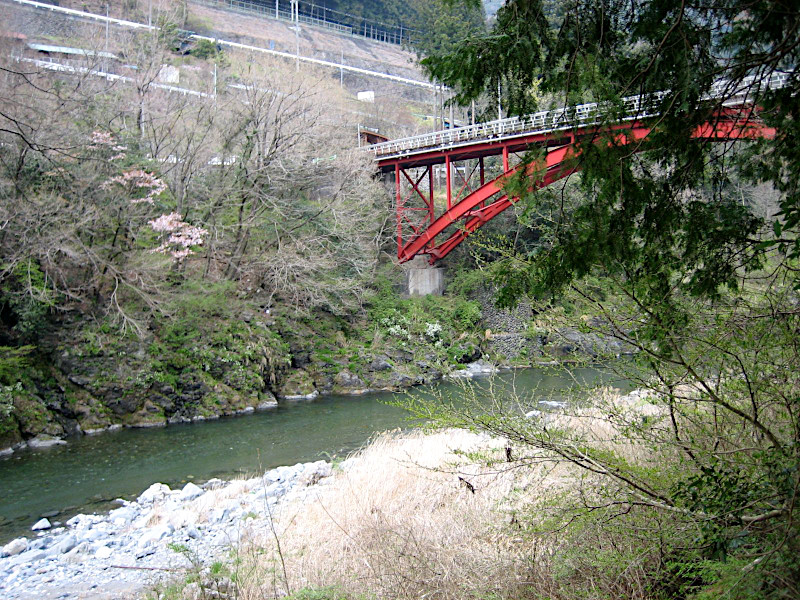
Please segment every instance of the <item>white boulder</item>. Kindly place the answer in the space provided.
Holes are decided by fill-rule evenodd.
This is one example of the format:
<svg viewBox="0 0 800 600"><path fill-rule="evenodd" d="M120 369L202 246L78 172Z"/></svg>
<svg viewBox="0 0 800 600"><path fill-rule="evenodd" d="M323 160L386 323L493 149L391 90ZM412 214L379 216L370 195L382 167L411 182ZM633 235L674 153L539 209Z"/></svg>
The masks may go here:
<svg viewBox="0 0 800 600"><path fill-rule="evenodd" d="M186 501L191 500L198 497L205 492L200 487L193 483L189 481L184 487L179 494L178 499L182 502Z"/></svg>
<svg viewBox="0 0 800 600"><path fill-rule="evenodd" d="M150 529L144 532L140 537L137 543L137 547L140 549L144 548L152 543L160 540L169 535L174 531L174 527L171 524L167 523Z"/></svg>
<svg viewBox="0 0 800 600"><path fill-rule="evenodd" d="M196 512L183 509L170 512L167 516L167 522L176 530L197 524L198 516Z"/></svg>
<svg viewBox="0 0 800 600"><path fill-rule="evenodd" d="M155 501L163 498L171 492L170 488L166 485L162 483L154 483L137 498L137 503L141 505L153 503Z"/></svg>
<svg viewBox="0 0 800 600"><path fill-rule="evenodd" d="M26 537L22 537L13 540L4 546L2 548L2 556L14 556L26 551L28 547L28 541Z"/></svg>
<svg viewBox="0 0 800 600"><path fill-rule="evenodd" d="M49 530L52 526L50 522L47 518L42 518L34 524L31 528L32 532L33 531Z"/></svg>
<svg viewBox="0 0 800 600"><path fill-rule="evenodd" d="M64 554L70 551L78 545L78 541L74 535L71 534L63 536L60 541L52 546L48 551L48 555L53 555Z"/></svg>
<svg viewBox="0 0 800 600"><path fill-rule="evenodd" d="M62 439L42 434L27 441L27 445L31 448L35 449L46 448L57 445L64 445L68 443Z"/></svg>

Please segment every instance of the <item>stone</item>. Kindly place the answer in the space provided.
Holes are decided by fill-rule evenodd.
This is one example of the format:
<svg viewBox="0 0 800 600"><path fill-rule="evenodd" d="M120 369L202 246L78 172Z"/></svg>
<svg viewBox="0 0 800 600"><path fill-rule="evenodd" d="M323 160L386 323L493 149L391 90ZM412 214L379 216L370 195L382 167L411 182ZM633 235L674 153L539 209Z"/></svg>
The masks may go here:
<svg viewBox="0 0 800 600"><path fill-rule="evenodd" d="M34 524L31 528L32 532L33 531L49 530L52 526L50 522L47 518L42 518Z"/></svg>
<svg viewBox="0 0 800 600"><path fill-rule="evenodd" d="M48 448L57 445L66 445L67 443L65 440L44 434L41 434L27 441L27 445L32 449Z"/></svg>
<svg viewBox="0 0 800 600"><path fill-rule="evenodd" d="M28 551L18 554L7 562L12 566L16 566L41 560L47 558L47 553L41 550L28 550Z"/></svg>
<svg viewBox="0 0 800 600"><path fill-rule="evenodd" d="M332 468L330 464L324 461L319 461L312 463L307 463L304 467L303 471L299 479L300 484L308 486L316 484L322 479L331 475L332 471Z"/></svg>
<svg viewBox="0 0 800 600"><path fill-rule="evenodd" d="M319 393L309 372L303 369L296 369L289 374L287 378L282 381L279 390L279 397L289 400L293 400L312 399L317 397Z"/></svg>
<svg viewBox="0 0 800 600"><path fill-rule="evenodd" d="M139 538L136 545L140 549L144 548L149 545L162 539L172 533L175 530L171 524L167 523L145 531Z"/></svg>
<svg viewBox="0 0 800 600"><path fill-rule="evenodd" d="M189 423L193 420L185 416L180 413L175 413L166 421L170 424Z"/></svg>
<svg viewBox="0 0 800 600"><path fill-rule="evenodd" d="M83 534L83 539L87 541L93 542L110 537L107 532L97 529L93 529Z"/></svg>
<svg viewBox="0 0 800 600"><path fill-rule="evenodd" d="M73 564L77 564L82 562L92 554L92 546L87 542L82 542L66 553L64 557L63 557L65 561Z"/></svg>
<svg viewBox="0 0 800 600"><path fill-rule="evenodd" d="M154 515L154 510L152 510L144 514L131 523L131 526L135 529L146 529Z"/></svg>
<svg viewBox="0 0 800 600"><path fill-rule="evenodd" d="M176 510L174 511L170 511L167 516L167 522L175 529L173 530L181 529L188 526L192 526L196 523L198 516L196 512L192 510Z"/></svg>
<svg viewBox="0 0 800 600"><path fill-rule="evenodd" d="M389 361L387 357L383 356L378 356L370 363L368 368L372 371L384 371L392 369L392 365Z"/></svg>
<svg viewBox="0 0 800 600"><path fill-rule="evenodd" d="M285 400L312 400L316 398L321 394L316 389L307 394L290 394L280 396Z"/></svg>
<svg viewBox="0 0 800 600"><path fill-rule="evenodd" d="M71 534L65 536L57 543L52 546L48 551L48 555L54 556L52 555L64 554L75 548L78 544L76 537Z"/></svg>
<svg viewBox="0 0 800 600"><path fill-rule="evenodd" d="M108 519L118 527L120 527L134 520L139 515L138 510L131 505L129 505L111 511L108 516Z"/></svg>
<svg viewBox="0 0 800 600"><path fill-rule="evenodd" d="M200 600L204 595L204 590L202 590L198 582L191 582L184 587L181 593L183 600Z"/></svg>
<svg viewBox="0 0 800 600"><path fill-rule="evenodd" d="M104 560L110 558L113 554L113 550L107 546L100 546L95 553L95 558L100 560Z"/></svg>
<svg viewBox="0 0 800 600"><path fill-rule="evenodd" d="M91 378L81 375L74 374L70 374L68 377L69 381L80 387L85 387L91 383Z"/></svg>
<svg viewBox="0 0 800 600"><path fill-rule="evenodd" d="M212 524L216 524L221 523L227 521L231 518L231 514L229 510L221 508L216 509L212 510L207 519L208 523Z"/></svg>
<svg viewBox="0 0 800 600"><path fill-rule="evenodd" d="M14 556L26 551L28 548L28 541L26 537L21 537L13 540L4 546L2 548L2 556Z"/></svg>
<svg viewBox="0 0 800 600"><path fill-rule="evenodd" d="M115 557L114 564L119 566L126 567L132 567L136 565L136 559L134 555L130 553L122 553Z"/></svg>
<svg viewBox="0 0 800 600"><path fill-rule="evenodd" d="M414 383L414 379L407 375L403 373L394 372L388 381L389 385L393 388L404 388L411 387Z"/></svg>
<svg viewBox="0 0 800 600"><path fill-rule="evenodd" d="M178 499L182 502L190 500L201 496L205 491L195 484L189 481L184 487L179 494Z"/></svg>
<svg viewBox="0 0 800 600"><path fill-rule="evenodd" d="M170 488L166 485L162 483L154 483L137 498L137 503L141 505L153 503L155 501L164 497L170 493Z"/></svg>
<svg viewBox="0 0 800 600"><path fill-rule="evenodd" d="M145 557L152 555L156 553L156 547L152 544L144 547L138 551L135 555L136 559L138 560Z"/></svg>
<svg viewBox="0 0 800 600"><path fill-rule="evenodd" d="M562 408L566 406L566 402L560 401L544 400L540 400L538 404L551 408Z"/></svg>
<svg viewBox="0 0 800 600"><path fill-rule="evenodd" d="M497 373L498 371L497 367L490 363L482 359L477 360L477 361L470 363L466 366L466 370L470 372L472 376L482 376L491 375Z"/></svg>
<svg viewBox="0 0 800 600"><path fill-rule="evenodd" d="M32 540L28 544L28 550L39 550L44 549L48 547L52 541L52 538L48 536L44 537L40 537L36 539Z"/></svg>
<svg viewBox="0 0 800 600"><path fill-rule="evenodd" d="M77 514L66 521L67 526L75 528L81 525L86 515L81 514Z"/></svg>

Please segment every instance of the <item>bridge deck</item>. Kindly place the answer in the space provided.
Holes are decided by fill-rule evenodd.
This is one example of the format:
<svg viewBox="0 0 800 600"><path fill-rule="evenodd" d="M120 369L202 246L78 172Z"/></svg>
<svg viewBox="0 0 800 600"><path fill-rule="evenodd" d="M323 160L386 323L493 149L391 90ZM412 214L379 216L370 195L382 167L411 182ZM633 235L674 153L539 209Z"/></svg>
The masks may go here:
<svg viewBox="0 0 800 600"><path fill-rule="evenodd" d="M620 105L591 103L543 111L521 117L514 117L399 139L369 146L365 149L374 154L379 168L383 171L392 171L397 164L422 166L445 163L445 153L458 160L499 154L498 149L506 145L512 151L521 151L531 144L546 141L548 146L558 145L559 134L611 123L635 122L658 115L658 108L667 91L654 94L623 98ZM765 81L752 76L735 83L724 80L715 83L707 100L726 98L721 107L741 106L750 103L758 91L765 89L778 89L785 86L789 77L788 73L776 72ZM518 140L518 146L508 146Z"/></svg>
<svg viewBox="0 0 800 600"><path fill-rule="evenodd" d="M618 144L636 143L648 137L668 91L653 94L628 97L617 103L591 103L568 107L379 143L364 148L373 154L380 172L394 173L398 260L404 262L422 254L432 263L445 257L471 233L518 201L504 192L505 182L522 168L531 175L531 188L542 188L580 170L578 144L585 138L606 134L615 135ZM776 132L759 121L755 101L760 91L786 87L791 72L776 72L768 78L749 77L736 82L718 81L705 98L711 103L708 121L691 132L694 138L721 141L774 136ZM533 147L546 148L547 152L532 165L510 160L513 154L525 151ZM435 194L437 179L435 165L444 164L444 196ZM486 168L484 158L501 154L503 163Z"/></svg>

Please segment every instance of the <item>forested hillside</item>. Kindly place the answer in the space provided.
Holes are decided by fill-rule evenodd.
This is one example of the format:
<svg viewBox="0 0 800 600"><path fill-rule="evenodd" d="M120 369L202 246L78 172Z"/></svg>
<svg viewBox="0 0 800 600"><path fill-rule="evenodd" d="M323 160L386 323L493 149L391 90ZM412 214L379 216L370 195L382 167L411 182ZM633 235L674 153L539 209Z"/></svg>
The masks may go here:
<svg viewBox="0 0 800 600"><path fill-rule="evenodd" d="M357 148L355 131L364 114L352 111L348 94L330 74L295 70L295 64L257 62L245 55L223 52L212 44L198 44L188 56L175 52L178 28L169 12L158 15L163 28L156 34L128 32L115 39L115 49L137 68L124 71L131 79L124 84L87 74L103 66L90 54L73 65L87 71L57 72L13 59L11 46L5 48L0 92L3 108L0 154L0 450L40 436L61 436L119 425L140 426L201 419L274 404L276 398L405 386L438 377L440 361L457 363L481 356L473 337L460 335L474 326L480 313L474 303L429 301L408 316L393 288L403 273L381 270L391 249L389 196L375 177L371 157ZM165 65L180 65L181 86L195 86L205 92L178 93L161 83ZM72 32L89 49L100 44L87 24L87 33ZM436 343L419 359L408 350Z"/></svg>

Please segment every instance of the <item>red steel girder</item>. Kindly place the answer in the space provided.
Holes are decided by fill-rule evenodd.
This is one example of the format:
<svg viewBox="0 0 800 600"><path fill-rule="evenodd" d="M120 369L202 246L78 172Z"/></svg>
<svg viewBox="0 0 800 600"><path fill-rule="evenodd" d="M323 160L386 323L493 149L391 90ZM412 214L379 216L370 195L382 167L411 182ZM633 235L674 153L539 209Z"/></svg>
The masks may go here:
<svg viewBox="0 0 800 600"><path fill-rule="evenodd" d="M421 174L414 180L405 169L396 164L395 171L397 232L398 248L403 246L403 229L404 225L410 228L414 235L419 235L421 228L434 220L433 195L434 191L433 184L432 166L425 167ZM410 219L408 213L421 211L428 213L418 225ZM407 203L415 194L421 198L425 207L407 206ZM401 173L411 186L411 190L407 196L403 194L400 175ZM429 178L429 197L418 187L427 174Z"/></svg>
<svg viewBox="0 0 800 600"><path fill-rule="evenodd" d="M532 183L532 188L545 187L579 170L580 166L573 150L577 142L590 137L599 139L613 133L613 143L623 145L642 141L652 130L648 124L638 122L611 125L603 129L596 127L580 129L570 133L558 132L547 140L547 135L534 133L506 140L489 141L481 140L469 148L439 149L403 159L393 159L383 164L409 167L445 163L447 168L447 210L436 219L430 211L428 227L405 245L398 243L398 258L402 263L421 253L428 254L431 263L444 257L472 232L514 204L518 199L504 195L486 204L490 199L501 192L506 181L518 171L519 167L510 168L508 164L509 152L523 150L535 145L549 146L556 140L568 143L547 153L544 165L538 165L545 174ZM715 119L697 128L692 137L713 141L727 141L775 136L776 130L753 120L753 110L734 108L720 111ZM469 158L479 158L482 186L452 203L451 178L451 162ZM503 156L504 173L488 183L484 183L483 157L498 154ZM436 237L461 221L461 226L443 242L436 244ZM529 174L533 176L538 167L529 164ZM574 164L564 165L564 161L571 158ZM645 148L635 148L636 153Z"/></svg>
<svg viewBox="0 0 800 600"><path fill-rule="evenodd" d="M474 191L438 218L423 232L415 239L400 249L398 256L403 263L421 252L429 254L433 260L441 258L460 242L448 245L445 252L441 244L425 250L426 246L448 227L467 215L471 211L490 198L501 191L507 179L515 173L519 167L515 167ZM548 173L560 166L570 150L572 146L565 146L547 154L546 165ZM483 220L476 216L466 223L473 225L471 231L477 228ZM557 180L550 174L551 179L545 185ZM481 210L489 210L491 204ZM490 218L501 212L497 210ZM529 164L531 171L535 168Z"/></svg>

